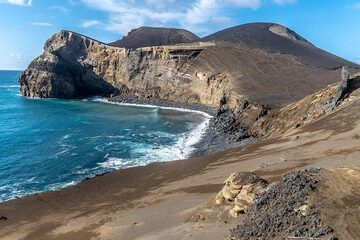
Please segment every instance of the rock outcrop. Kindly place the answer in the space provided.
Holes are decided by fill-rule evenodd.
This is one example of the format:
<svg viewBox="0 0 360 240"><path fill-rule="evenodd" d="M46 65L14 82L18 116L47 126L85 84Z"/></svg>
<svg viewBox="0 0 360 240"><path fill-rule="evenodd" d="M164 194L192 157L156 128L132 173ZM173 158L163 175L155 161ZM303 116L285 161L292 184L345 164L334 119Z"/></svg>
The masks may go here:
<svg viewBox="0 0 360 240"><path fill-rule="evenodd" d="M295 39L277 34L268 29L272 26L280 26L272 24L256 24L242 26L212 35L196 42L167 46L127 49L110 46L90 38L68 31L62 31L49 39L45 45L43 53L33 61L20 77L21 92L24 96L31 97L75 98L96 95L123 94L132 94L144 99L160 99L186 103L196 103L210 107L228 109L235 109L241 106L244 101L263 105L285 104L299 99L311 93L337 81L338 71L334 70L344 65L358 66L331 55L323 54L316 54L321 63L326 63L326 67L308 61L300 54L306 46L306 52L317 52L321 51L309 43L301 40L299 36ZM276 47L278 43L288 45L297 51L287 51ZM288 34L296 35L287 29Z"/></svg>
<svg viewBox="0 0 360 240"><path fill-rule="evenodd" d="M254 200L256 195L264 192L268 184L264 179L262 179L255 174L250 172L238 172L230 175L228 179L224 183L224 185L220 192L215 196L215 203L216 205L224 207L223 205L231 207L229 211L229 215L234 218L241 214L246 212L248 207L252 204Z"/></svg>
<svg viewBox="0 0 360 240"><path fill-rule="evenodd" d="M256 134L259 136L264 136L271 137L278 136L292 129L296 129L302 126L318 119L339 106L355 99L360 98L360 73L349 76L345 67L343 69L341 76L343 80L339 83L332 84L323 89L312 94L298 101L277 109L270 110L265 116L260 118L248 125L248 131Z"/></svg>
<svg viewBox="0 0 360 240"><path fill-rule="evenodd" d="M327 112L331 111L339 104L340 100L342 100L349 91L350 87L349 78L350 78L349 71L347 67L342 67L341 76L341 82L339 86L333 99L327 103L324 109Z"/></svg>
<svg viewBox="0 0 360 240"><path fill-rule="evenodd" d="M209 127L212 137L203 145L201 155L223 150L212 146L218 142L229 148L239 146L234 144L245 139L251 142L256 138L278 130L284 131L323 114L323 109L319 112L317 103L323 104L324 98L317 95L309 102L309 97L297 102L300 99L338 81L341 66L348 65L351 72L360 66L320 50L291 30L277 24L265 23L257 23L239 26L224 30L199 40L177 45L157 46L130 49L111 46L73 32L65 31L56 34L46 42L43 53L33 61L21 75L19 79L21 94L27 97L54 98L81 98L93 96L114 96L125 101L131 99L144 103L158 100L186 105L199 105L218 110L218 114ZM147 28L146 32L151 32L151 28ZM327 93L332 96L332 90ZM289 115L293 118L288 121ZM222 134L226 134L225 139Z"/></svg>
<svg viewBox="0 0 360 240"><path fill-rule="evenodd" d="M313 168L302 171L291 172L287 174L279 181L268 186L268 188L257 196L249 208L244 218L240 219L239 223L236 228L232 229L228 239L238 240L243 239L317 239L326 235L330 238L329 234L333 233L331 226L324 224L321 219L320 208L316 202L311 201L311 197L314 196L314 191L319 185L318 176L320 169L316 168Z"/></svg>

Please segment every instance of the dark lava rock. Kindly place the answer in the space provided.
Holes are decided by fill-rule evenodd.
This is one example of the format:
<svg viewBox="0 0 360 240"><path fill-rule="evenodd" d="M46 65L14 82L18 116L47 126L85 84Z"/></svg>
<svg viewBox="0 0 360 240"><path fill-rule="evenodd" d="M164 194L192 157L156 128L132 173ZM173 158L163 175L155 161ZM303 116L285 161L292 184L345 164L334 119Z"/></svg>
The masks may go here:
<svg viewBox="0 0 360 240"><path fill-rule="evenodd" d="M120 40L119 40L109 44L116 47L131 48L135 48L153 46L159 46L168 45L191 42L200 39L196 35L186 30L182 29L169 28L151 27L139 27L141 28L134 29L129 32L127 36L125 36Z"/></svg>
<svg viewBox="0 0 360 240"><path fill-rule="evenodd" d="M230 230L230 234L229 239L284 239L289 237L298 238L314 238L326 235L333 231L331 227L321 225L320 215L315 205L311 205L306 202L308 197L318 185L318 181L315 175L321 170L318 168L312 168L307 170L292 172L284 176L281 181L271 184L264 193L258 195L251 207L248 209L248 213L239 223L235 228Z"/></svg>
<svg viewBox="0 0 360 240"><path fill-rule="evenodd" d="M334 231L330 226L326 225L320 229L314 236L316 238L332 233Z"/></svg>

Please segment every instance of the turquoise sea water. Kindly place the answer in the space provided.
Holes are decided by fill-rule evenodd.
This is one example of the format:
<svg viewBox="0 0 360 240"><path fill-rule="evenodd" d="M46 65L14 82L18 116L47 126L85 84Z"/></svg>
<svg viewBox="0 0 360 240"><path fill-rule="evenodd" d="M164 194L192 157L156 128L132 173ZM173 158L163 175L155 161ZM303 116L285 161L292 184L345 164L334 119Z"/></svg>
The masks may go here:
<svg viewBox="0 0 360 240"><path fill-rule="evenodd" d="M115 169L148 164L149 162L172 160L185 158L191 151L191 145L198 141L207 124L208 119L205 115L198 112L179 111L172 109L163 109L154 107L128 106L105 103L100 100L67 100L45 99L28 99L20 96L17 78L20 72L16 71L0 71L0 201L5 201L16 197L47 190L52 190L71 185L89 177Z"/></svg>

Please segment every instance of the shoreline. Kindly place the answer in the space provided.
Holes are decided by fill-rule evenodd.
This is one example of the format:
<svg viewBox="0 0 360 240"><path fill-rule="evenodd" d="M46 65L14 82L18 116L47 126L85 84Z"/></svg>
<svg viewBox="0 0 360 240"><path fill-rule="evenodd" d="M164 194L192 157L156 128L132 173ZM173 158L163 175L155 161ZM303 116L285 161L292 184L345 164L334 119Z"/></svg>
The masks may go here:
<svg viewBox="0 0 360 240"><path fill-rule="evenodd" d="M123 96L120 96L122 100L119 100L119 95L112 98L100 97L95 97L86 99L82 99L82 101L91 101L127 106L133 106L164 109L185 112L192 112L200 114L205 118L196 128L189 132L189 135L185 136L187 138L195 131L201 131L201 136L196 141L184 147L179 149L183 150L190 147L190 151L184 153L183 157L169 160L161 160L142 165L138 165L125 168L109 170L90 177L85 178L80 181L73 184L66 183L62 186L58 188L50 190L45 190L20 196L14 196L13 198L0 202L0 204L6 202L11 201L16 199L20 199L48 192L63 190L73 186L77 186L83 182L103 176L113 172L145 166L147 166L155 163L159 163L179 161L187 160L196 157L205 157L232 149L241 146L248 145L257 141L245 141L237 142L231 145L225 140L227 136L214 131L213 126L216 119L216 109L197 104L193 104L181 103L164 100L157 100L153 99L149 100L142 100L135 98L131 98L127 97L128 102L125 102ZM213 141L215 136L222 141L213 144L212 149L208 152L209 145ZM186 145L186 141L190 139L179 138L179 141ZM33 99L32 97L27 99ZM204 125L206 126L199 126Z"/></svg>
<svg viewBox="0 0 360 240"><path fill-rule="evenodd" d="M254 144L205 157L174 161L153 163L143 166L113 171L66 188L32 195L0 203L0 239L104 239L204 239L215 240L223 238L237 223L238 219L219 218L218 212L209 207L208 202L222 189L224 180L237 171L251 171L270 182L279 180L282 175L290 171L312 167L319 167L329 169L342 168L348 176L347 181L354 176L351 167L359 165L359 142L350 137L359 132L359 112L360 105L353 102L350 106L342 108L318 120L279 137L262 140ZM326 209L340 217L348 215L348 211L332 211L345 206L340 203L332 208L328 204ZM339 231L344 229L343 225L327 223ZM353 193L339 195L353 200ZM346 204L347 209L352 208L354 201ZM333 191L329 191L328 196L332 196ZM199 215L205 212L210 215Z"/></svg>
<svg viewBox="0 0 360 240"><path fill-rule="evenodd" d="M144 107L145 108L155 108L185 112L189 112L198 113L205 116L205 117L210 118L214 117L213 113L209 110L201 110L198 108L193 107L193 108L182 107L176 106L176 104L173 105L169 104L159 105L143 103L140 102L138 103L121 102L113 101L109 98L96 97L94 98L90 98L91 101L100 102L117 105L124 106Z"/></svg>
<svg viewBox="0 0 360 240"><path fill-rule="evenodd" d="M136 96L129 94L131 95L115 95L104 99L111 104L117 104L151 106L161 108L173 109L183 111L193 111L210 116L213 116L208 120L210 120L207 127L199 141L193 145L194 151L184 159L195 157L203 157L215 154L239 147L242 147L251 144L256 143L258 139L243 133L245 137L240 140L234 140L233 132L227 132L221 122L222 122L221 115L219 119L218 113L219 109L205 106L200 104L188 103L182 103L169 100L148 98L150 99L142 99Z"/></svg>
<svg viewBox="0 0 360 240"><path fill-rule="evenodd" d="M183 112L187 112L200 114L204 117L203 121L194 129L184 136L179 139L176 145L181 145L179 148L181 153L181 157L173 160L167 160L169 161L182 160L190 158L196 156L198 152L197 146L202 145L203 139L209 136L209 127L212 121L216 116L214 114L214 109L192 105L192 106L185 104L179 104L174 102L160 101L156 100L152 101L134 101L129 102L117 101L111 98L93 97L95 98L90 98L90 101L100 102L108 104L111 104L123 106L129 106L150 108L171 110Z"/></svg>
<svg viewBox="0 0 360 240"><path fill-rule="evenodd" d="M208 107L200 104L190 103L184 103L161 99L141 99L135 96L131 95L117 95L110 97L102 97L110 103L117 103L131 106L132 105L136 106L137 105L152 107L156 107L166 109L172 109L182 111L192 111L206 114L215 117L218 109L214 107Z"/></svg>
<svg viewBox="0 0 360 240"><path fill-rule="evenodd" d="M351 140L348 135L359 131L358 114L346 121L346 128L338 126L343 122L342 114L352 114L359 111L359 104L352 104L352 108L338 112L310 125L304 126L289 135L278 138L265 140L243 148L234 149L210 156L161 163L157 163L110 172L64 189L39 193L0 203L0 214L2 218L0 230L0 239L39 239L45 236L51 239L167 239L179 239L185 236L189 239L222 239L235 222L227 219L209 218L202 220L196 220L200 209L204 209L210 198L215 196L222 188L224 179L236 171L251 171L271 182L278 179L287 172L312 166L328 168L352 166L358 163L359 152L353 150L358 148L360 142ZM347 157L345 161L337 155L321 155L334 150ZM338 145L339 140L347 140L346 144ZM327 138L328 144L323 145L323 138ZM335 131L336 134L327 135L329 131ZM285 157L286 161L279 161L280 157ZM344 152L344 145L350 152Z"/></svg>

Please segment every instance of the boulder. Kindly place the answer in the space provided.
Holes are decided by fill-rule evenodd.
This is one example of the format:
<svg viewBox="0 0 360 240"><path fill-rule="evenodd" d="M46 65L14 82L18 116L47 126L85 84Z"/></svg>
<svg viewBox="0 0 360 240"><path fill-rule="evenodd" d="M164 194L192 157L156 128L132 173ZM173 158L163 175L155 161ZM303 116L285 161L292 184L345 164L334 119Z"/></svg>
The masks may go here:
<svg viewBox="0 0 360 240"><path fill-rule="evenodd" d="M240 213L245 213L247 209L253 202L255 198L256 194L262 193L266 188L269 184L265 180L259 177L255 174L251 172L238 172L232 174L225 180L224 185L220 192L215 196L215 201L216 205L221 206L231 206L229 213L230 216L236 218Z"/></svg>

